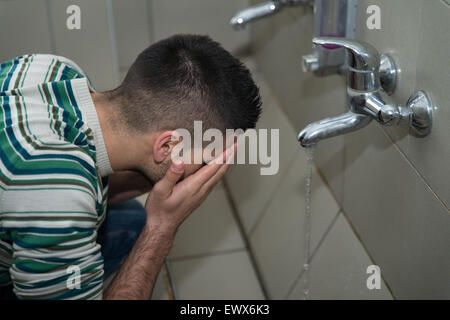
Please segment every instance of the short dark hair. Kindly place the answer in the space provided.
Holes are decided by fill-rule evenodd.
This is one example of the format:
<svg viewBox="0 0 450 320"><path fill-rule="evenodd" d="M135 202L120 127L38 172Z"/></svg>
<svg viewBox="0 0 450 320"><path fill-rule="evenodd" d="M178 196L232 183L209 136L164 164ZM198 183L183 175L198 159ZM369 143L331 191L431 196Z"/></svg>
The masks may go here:
<svg viewBox="0 0 450 320"><path fill-rule="evenodd" d="M140 131L185 128L189 129L193 127L194 120L202 120L204 125L220 129L243 129L254 128L261 111L261 101L259 90L252 79L250 72L242 63L223 48L219 43L214 41L209 36L189 35L175 35L164 40L154 43L140 54L130 68L121 85L110 93L110 97L120 99L119 107L121 115L128 125Z"/></svg>

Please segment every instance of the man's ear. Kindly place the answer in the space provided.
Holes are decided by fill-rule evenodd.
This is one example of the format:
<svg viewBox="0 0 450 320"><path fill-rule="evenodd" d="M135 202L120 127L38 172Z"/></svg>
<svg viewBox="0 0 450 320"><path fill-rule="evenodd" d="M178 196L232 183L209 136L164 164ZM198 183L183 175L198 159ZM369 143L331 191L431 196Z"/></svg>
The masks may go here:
<svg viewBox="0 0 450 320"><path fill-rule="evenodd" d="M170 157L173 147L180 141L174 140L176 141L172 141L172 136L176 136L174 131L165 131L160 133L157 137L153 146L153 156L156 163L160 163L164 161L167 157Z"/></svg>

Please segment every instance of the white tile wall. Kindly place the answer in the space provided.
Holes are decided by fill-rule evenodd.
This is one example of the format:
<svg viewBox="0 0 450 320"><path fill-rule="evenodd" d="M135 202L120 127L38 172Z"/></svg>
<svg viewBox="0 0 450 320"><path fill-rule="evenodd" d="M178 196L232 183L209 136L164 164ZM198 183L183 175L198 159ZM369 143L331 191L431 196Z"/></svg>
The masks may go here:
<svg viewBox="0 0 450 320"><path fill-rule="evenodd" d="M320 143L317 150L315 162L354 225L357 232L375 262L381 265L387 282L392 289L394 296L400 298L449 298L448 245L450 238L449 229L450 167L448 163L450 148L449 103L450 99L448 87L450 72L448 58L450 26L449 21L450 7L446 1L403 0L395 1L381 0L377 1L359 0L357 38L373 43L382 53L387 52L393 56L401 70L398 87L392 99L403 104L415 90L422 89L429 92L435 105L434 115L435 119L432 135L421 140L410 136L407 128L380 128L374 123L361 131ZM312 11L304 8L294 8L253 24L251 32L252 46L257 68L267 81L274 95L288 115L293 126L297 132L308 123L346 110L344 80L338 77L316 78L310 74L302 73L299 66L301 55L311 51ZM366 9L368 4L378 4L381 9L382 30L366 30ZM272 278L279 273L269 273Z"/></svg>
<svg viewBox="0 0 450 320"><path fill-rule="evenodd" d="M325 240L313 258L310 267L309 282L310 294L308 299L330 299L334 300L357 299L371 300L380 299L393 299L387 287L382 278L380 289L373 289L369 290L366 283L368 278L373 273L367 274L367 267L374 264L370 259L359 241L355 236L348 223L341 213L331 229ZM290 295L288 299L304 299L301 285L301 281L299 281ZM381 270L381 276L383 275L383 270Z"/></svg>
<svg viewBox="0 0 450 320"><path fill-rule="evenodd" d="M248 42L248 30L237 32L233 30L229 25L229 21L236 12L248 6L248 0L229 0L225 1L217 0L201 0L179 1L152 0L153 23L154 29L154 40L157 41L178 33L208 34L215 40L220 42L226 49L232 52L237 53L244 49Z"/></svg>
<svg viewBox="0 0 450 320"><path fill-rule="evenodd" d="M231 207L223 186L219 184L200 207L183 223L177 233L175 241L169 256L174 285L179 299L263 299L264 297L261 287L237 223L233 216ZM169 299L167 281L159 280L155 286L152 299ZM145 202L147 194L137 198L141 203Z"/></svg>
<svg viewBox="0 0 450 320"><path fill-rule="evenodd" d="M229 203L224 190L223 186L219 183L201 206L190 216L186 220L180 227L177 233L175 241L169 256L174 259L190 256L202 255L245 248L243 240L235 220Z"/></svg>
<svg viewBox="0 0 450 320"><path fill-rule="evenodd" d="M250 237L250 242L271 299L284 299L289 289L300 273L304 258L305 234L304 230L305 216L305 198L306 156L303 150L299 149L293 163L287 168L288 174L277 190L261 220ZM318 244L340 209L328 190L314 169L313 173L311 206L312 210L311 235L311 254L317 248Z"/></svg>
<svg viewBox="0 0 450 320"><path fill-rule="evenodd" d="M423 26L419 35L420 39L418 51L416 89L426 90L430 95L435 106L433 128L432 134L428 138L420 139L409 137L405 148L407 156L444 203L450 209L450 166L448 165L450 157L450 93L449 89L450 83L450 65L449 61L450 39L450 4L443 1L435 1L427 1L423 4L421 21Z"/></svg>
<svg viewBox="0 0 450 320"><path fill-rule="evenodd" d="M450 157L450 144L448 138L450 131L448 124L450 115L448 84L450 80L450 65L443 61L448 61L448 48L450 41L450 6L441 0L426 1L422 0L399 0L393 1L383 0L376 3L381 7L382 30L369 30L363 27L359 27L358 38L370 42L381 52L386 52L392 55L401 71L396 91L393 96L394 100L398 103L405 103L413 92L420 89L429 93L435 106L433 130L432 135L420 140L408 134L408 127L384 127L385 131L390 135L417 168L448 208L450 204L450 180L441 178L450 176L450 167L445 165ZM364 13L366 6L374 1L362 0L359 6L359 25L364 27L366 15Z"/></svg>
<svg viewBox="0 0 450 320"><path fill-rule="evenodd" d="M184 300L189 299L195 300L200 299L216 300L217 299L231 299L235 300L248 299L263 299L263 295L260 286L249 258L246 250L232 253L213 255L195 259L189 259L173 262L172 267L179 298Z"/></svg>
<svg viewBox="0 0 450 320"><path fill-rule="evenodd" d="M279 170L276 175L264 176L260 175L260 165L236 165L231 168L226 178L231 187L230 191L236 204L238 212L241 218L246 233L250 232L261 214L271 200L272 195L282 180L283 175L288 174L287 170L288 166L293 160L298 149L299 145L295 138L295 133L288 119L279 107L279 105L272 95L264 79L255 74L257 83L260 88L263 103L262 108L262 114L260 120L257 125L257 129L278 129L280 136L280 147Z"/></svg>
<svg viewBox="0 0 450 320"><path fill-rule="evenodd" d="M363 130L359 136L346 136L346 166L344 208L373 259L382 269L387 282L391 287L395 297L402 299L416 299L433 298L442 299L450 297L450 256L448 251L450 240L450 214L414 169L393 146L379 127L374 123Z"/></svg>
<svg viewBox="0 0 450 320"><path fill-rule="evenodd" d="M149 0L135 0L131 1L113 0L112 4L113 4L115 24L115 31L117 40L117 44L119 64L121 71L126 70L134 61L139 53L147 47L153 42L153 32L152 19L150 8L151 5Z"/></svg>
<svg viewBox="0 0 450 320"><path fill-rule="evenodd" d="M338 76L319 78L310 73L303 73L301 69L301 55L312 53L312 36L313 14L312 9L301 7L286 8L277 15L255 23L252 27L251 32L253 53L257 66L270 86L274 95L289 118L296 134L309 123L329 116L339 114L348 110L346 103L345 79ZM316 151L316 162L324 173L328 181L331 185L338 199L342 199L342 186L343 182L342 169L344 160L343 155L343 139L337 138L332 141L324 141Z"/></svg>
<svg viewBox="0 0 450 320"><path fill-rule="evenodd" d="M155 283L152 293L151 300L169 300L169 285L166 274L164 269L162 269L159 274Z"/></svg>
<svg viewBox="0 0 450 320"><path fill-rule="evenodd" d="M73 60L87 73L97 90L106 90L114 88L118 83L119 74L116 73L114 53L114 43L110 40L106 1L100 0L81 1L77 3L80 7L81 11L81 30L68 30L66 27L66 20L68 16L66 9L74 1L66 0L49 0L50 6L50 17L52 21L55 47L55 53L66 57Z"/></svg>
<svg viewBox="0 0 450 320"><path fill-rule="evenodd" d="M0 39L2 39L2 44L0 48L0 61L2 62L23 54L38 53L51 53L52 49L49 33L49 27L47 9L45 0L28 1L26 0L20 0L18 1L4 1L0 2Z"/></svg>

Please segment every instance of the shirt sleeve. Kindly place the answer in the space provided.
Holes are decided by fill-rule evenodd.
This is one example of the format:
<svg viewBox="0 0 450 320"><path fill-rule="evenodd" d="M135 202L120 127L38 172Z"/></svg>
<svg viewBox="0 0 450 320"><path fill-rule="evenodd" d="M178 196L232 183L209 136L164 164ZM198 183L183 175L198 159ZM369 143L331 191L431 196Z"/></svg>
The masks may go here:
<svg viewBox="0 0 450 320"><path fill-rule="evenodd" d="M49 185L33 187L26 190L12 190L7 192L4 199L5 210L2 214L2 222L5 229L10 230L13 250L13 259L10 271L10 276L13 283L15 293L19 299L101 299L103 288L103 259L100 249L100 245L96 242L98 217L96 210L96 202L91 194L82 186L72 183L66 187L53 188Z"/></svg>

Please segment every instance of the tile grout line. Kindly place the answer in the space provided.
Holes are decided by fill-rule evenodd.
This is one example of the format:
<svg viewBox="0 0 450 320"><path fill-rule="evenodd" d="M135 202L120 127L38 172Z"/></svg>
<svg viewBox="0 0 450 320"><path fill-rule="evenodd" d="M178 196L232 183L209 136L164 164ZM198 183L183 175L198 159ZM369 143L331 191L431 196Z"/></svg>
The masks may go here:
<svg viewBox="0 0 450 320"><path fill-rule="evenodd" d="M372 262L375 262L375 260L363 242L361 237L352 223L350 218L348 217L343 205L338 199L325 176L318 166L315 165L316 169L335 200L341 209L343 215L349 225L366 252ZM437 199L448 213L450 213L450 211L445 204L440 198L438 194L433 190L426 180L415 167L409 159L404 153L401 149L391 138L384 130L382 127L378 126L381 131L386 137L389 141L411 167L413 170ZM392 289L383 274L381 276L389 292L395 300L396 298ZM345 159L345 147L344 149L344 161ZM344 163L344 173L345 171L345 161ZM345 174L343 178L345 180ZM345 198L345 191L344 196Z"/></svg>
<svg viewBox="0 0 450 320"><path fill-rule="evenodd" d="M163 269L164 269L167 283L166 284L166 290L169 300L179 300L179 296L178 293L174 279L172 267L169 258L166 258L164 262Z"/></svg>
<svg viewBox="0 0 450 320"><path fill-rule="evenodd" d="M355 228L348 217L345 211L342 203L338 199L336 195L328 181L323 173L318 166L314 163L314 168L315 168L319 176L334 199L338 206L340 211L344 217L366 253L372 262L376 262L375 261L372 256L367 249L359 234L357 233ZM394 293L382 273L381 277L389 292L395 301L396 300ZM257 222L259 223L268 208L265 208L258 218ZM253 228L252 226L251 232L253 232L257 225L256 222ZM344 149L344 161L345 159L345 147ZM299 278L302 277L300 273ZM292 161L289 166L294 162ZM343 165L345 166L345 160ZM345 174L343 178L345 180ZM443 208L446 208L445 204ZM251 235L250 231L248 235ZM289 292L288 296L292 292ZM279 185L282 183L280 181ZM314 257L312 256L311 260ZM303 271L300 272L303 273ZM345 172L345 167L344 169Z"/></svg>
<svg viewBox="0 0 450 320"><path fill-rule="evenodd" d="M116 86L120 85L120 68L118 48L117 40L117 36L115 26L115 21L113 5L112 0L106 0L106 4L107 22L108 32L110 43L110 47L112 59L112 65L114 76L114 81Z"/></svg>
<svg viewBox="0 0 450 320"><path fill-rule="evenodd" d="M353 232L362 246L364 250L372 262L375 261L371 255L362 241L361 238L347 216L343 207L342 203L338 200L336 195L331 187L329 183L318 166L314 165L320 177L324 183L334 199L338 205L340 210L334 219L333 226L338 217L340 212L343 215ZM272 92L270 86L267 86L278 107L286 117L287 113L279 102L278 96ZM255 225L251 228L249 232L249 237L259 223L261 221L267 210L268 204L259 216ZM395 300L395 296L392 290L383 275L381 276L388 290ZM311 261L318 250L322 241L320 241L312 256ZM264 79L262 80L265 81L264 75L259 71L260 76ZM302 270L298 278L299 280L303 272ZM294 162L292 160L289 165L289 166ZM289 120L289 124L293 125ZM327 234L328 234L329 230L326 230ZM291 293L290 290L287 296ZM330 224L330 231L332 226ZM278 185L282 184L280 182ZM345 151L344 156L345 158ZM344 164L345 167L345 161Z"/></svg>
<svg viewBox="0 0 450 320"><path fill-rule="evenodd" d="M275 197L279 188L282 184L284 180L287 176L289 174L289 170L296 160L299 153L300 153L300 149L291 157L293 158L289 160L286 171L281 175L280 180L276 185L273 192L270 196L266 203L263 207L260 214L257 216L256 220L251 228L249 228L248 233L248 237L251 237L260 223L263 219L267 213L268 208L269 208L272 201Z"/></svg>
<svg viewBox="0 0 450 320"><path fill-rule="evenodd" d="M434 190L425 178L415 166L405 153L383 128L379 128L385 136L393 146L400 154L409 165L416 174L422 181L427 187L429 190L448 213L450 214L450 210L445 203L440 197L438 193Z"/></svg>
<svg viewBox="0 0 450 320"><path fill-rule="evenodd" d="M187 255L170 258L168 259L172 262L178 262L188 260L197 259L215 256L223 255L240 252L245 251L246 251L246 247L240 247L242 248L237 248L220 250L211 252L209 252L194 254Z"/></svg>
<svg viewBox="0 0 450 320"><path fill-rule="evenodd" d="M433 194L438 201L439 201L446 211L450 214L450 210L446 203L441 198L437 192L432 189L430 182L429 184L424 175L416 168L411 160L397 143L388 133L383 127L379 126L379 128L394 147L401 154L404 159L412 168L419 177L427 187ZM419 19L420 19L419 23L421 27L423 23L423 14L424 2L422 1L420 5ZM418 85L417 84L417 61L415 66L414 75L414 86ZM420 46L418 45L416 49L417 51L416 56L417 54L416 60L418 60ZM422 28L419 35L420 40L423 36L423 28ZM447 0L441 0L445 5L444 1L449 1Z"/></svg>
<svg viewBox="0 0 450 320"><path fill-rule="evenodd" d="M427 181L425 178L417 169L406 155L385 131L381 128L380 128L382 132L386 135L388 139L401 154L416 173L423 181L436 198L441 204L448 213L450 214L450 210L445 203L440 197L437 192L435 192L431 186ZM276 102L279 108L286 117L287 113L279 102L279 100L276 94L272 92L270 87L268 85L268 89L272 95L272 96ZM264 74L260 73L261 77L265 80ZM289 124L291 124L292 126L292 124L289 120ZM334 193L332 193L334 197Z"/></svg>
<svg viewBox="0 0 450 320"><path fill-rule="evenodd" d="M376 264L376 262L369 250L368 250L361 237L352 223L350 218L349 218L346 213L344 209L341 212L346 221L363 248L369 258L371 262ZM384 276L381 272L381 277L389 292L393 298L395 300L397 299L396 298L388 282Z"/></svg>
<svg viewBox="0 0 450 320"><path fill-rule="evenodd" d="M286 120L287 124L293 131L295 134L296 129L289 119L288 114L280 102L277 96L273 91L269 84L266 80L265 76L260 70L259 72L257 62L255 59L255 69L257 70L252 70L259 78L263 85L259 87L263 87L267 90L268 96L272 97L274 101L277 108L279 109ZM252 227L249 228L248 233L248 237L251 237L258 225L265 215L268 209L273 198L275 197L276 191L274 191L266 202L262 208L261 212L257 217ZM289 170L287 169L282 175L278 183L275 188L277 191L282 182L288 174ZM289 168L294 164L297 154L301 151L296 151L292 157L289 161L287 167ZM301 146L298 150L302 150Z"/></svg>
<svg viewBox="0 0 450 320"><path fill-rule="evenodd" d="M340 208L333 218L331 222L325 231L323 235L319 241L316 247L311 255L310 259L310 263L312 262L315 256L331 230L335 224L340 215L342 211L341 212Z"/></svg>
<svg viewBox="0 0 450 320"><path fill-rule="evenodd" d="M53 25L53 21L51 13L50 5L49 1L51 0L46 0L45 2L46 10L48 18L49 37L50 39L50 47L53 54L57 54L56 45L55 35Z"/></svg>
<svg viewBox="0 0 450 320"><path fill-rule="evenodd" d="M343 210L343 206L341 202L339 200L333 189L332 189L330 184L326 177L320 168L320 167L315 164L313 164L314 168L316 171L319 177L322 181L325 186L328 190L335 202L338 205L339 209L339 210ZM345 177L345 176L346 175L342 176Z"/></svg>
<svg viewBox="0 0 450 320"><path fill-rule="evenodd" d="M268 300L269 295L263 278L251 246L249 240L245 234L244 227L237 210L237 207L232 197L228 183L225 177L223 180L223 185L226 196L231 208L234 217L242 237L244 244L257 279L263 295L264 299Z"/></svg>
<svg viewBox="0 0 450 320"><path fill-rule="evenodd" d="M334 199L338 205L342 214L349 226L371 261L371 262L375 262L375 260L363 242L361 237L352 223L350 218L347 215L342 203L339 201L330 185L320 168L314 165L322 180ZM381 274L381 278L382 278L389 292L395 300L396 299L394 294L383 274ZM344 149L344 162L345 160L345 147ZM345 171L345 161L344 163L344 173ZM345 174L343 178L345 180ZM345 191L344 194L345 197Z"/></svg>
<svg viewBox="0 0 450 320"><path fill-rule="evenodd" d="M152 1L148 0L146 1L147 13L148 20L149 36L149 41L150 45L153 44L155 36L154 37L154 32L153 13L153 5Z"/></svg>
<svg viewBox="0 0 450 320"><path fill-rule="evenodd" d="M339 208L337 212L335 215L319 241L310 258L309 262L311 266L311 264L317 252L328 235L338 218L341 211ZM304 272L304 269L302 268L298 275L292 284L285 296L284 299L287 300L294 290L296 286L302 277Z"/></svg>

